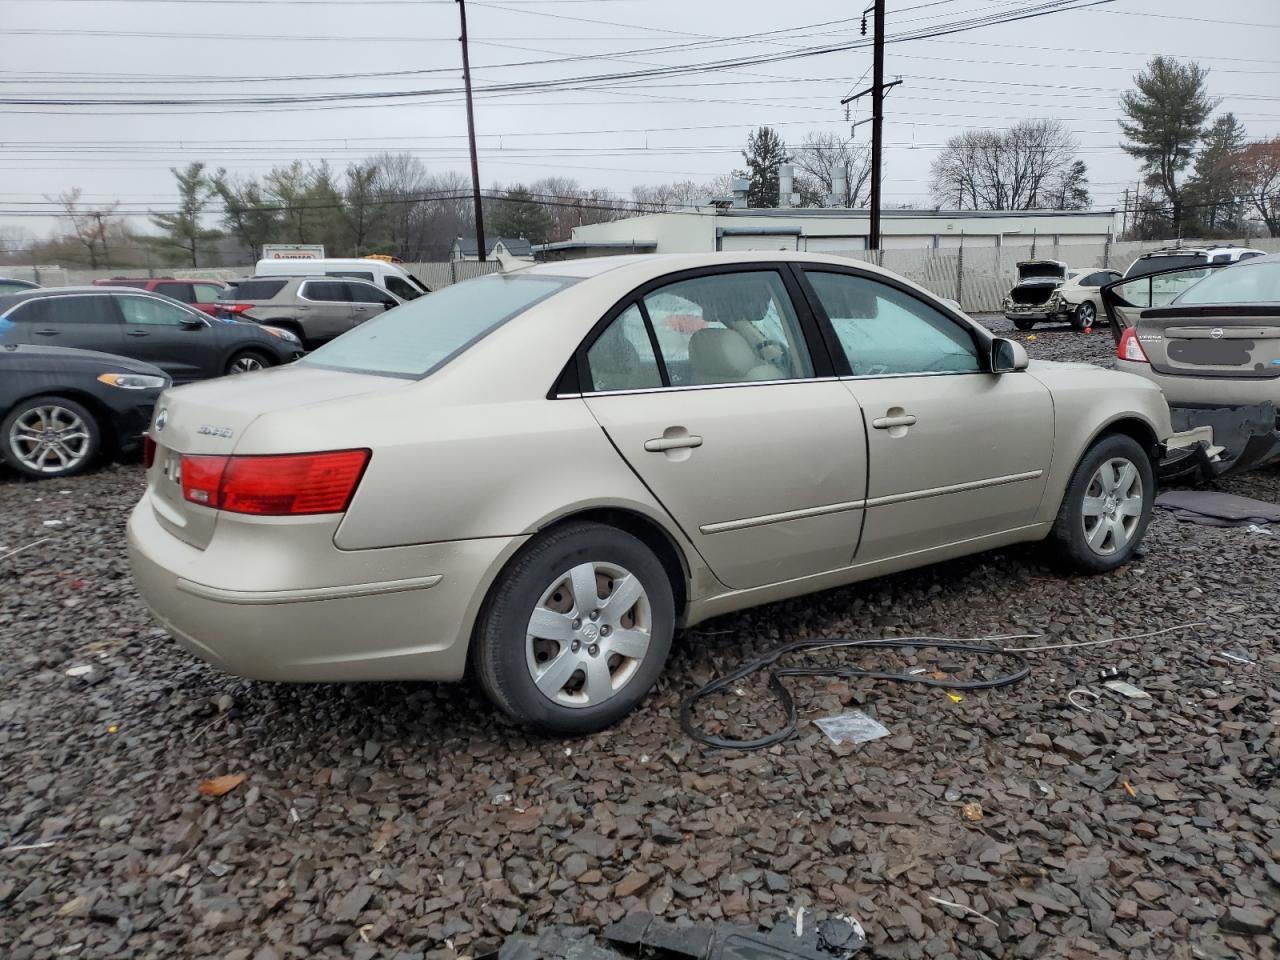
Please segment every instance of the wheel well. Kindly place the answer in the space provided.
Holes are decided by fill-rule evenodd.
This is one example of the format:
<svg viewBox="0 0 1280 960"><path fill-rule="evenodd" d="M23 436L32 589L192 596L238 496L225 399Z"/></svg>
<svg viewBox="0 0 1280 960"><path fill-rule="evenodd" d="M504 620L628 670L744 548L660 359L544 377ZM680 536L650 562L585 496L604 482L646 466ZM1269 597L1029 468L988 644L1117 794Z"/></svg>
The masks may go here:
<svg viewBox="0 0 1280 960"><path fill-rule="evenodd" d="M1123 435L1132 438L1148 453L1153 465L1159 461L1158 450L1158 440L1153 430L1146 422L1136 418L1125 418L1108 424L1099 434L1095 441L1109 435Z"/></svg>
<svg viewBox="0 0 1280 960"><path fill-rule="evenodd" d="M662 564L672 588L677 619L683 616L688 600L689 571L682 552L665 529L655 521L637 512L619 508L598 508L575 513L558 519L542 529L552 529L570 523L586 521L599 523L617 528L635 537L652 550Z"/></svg>

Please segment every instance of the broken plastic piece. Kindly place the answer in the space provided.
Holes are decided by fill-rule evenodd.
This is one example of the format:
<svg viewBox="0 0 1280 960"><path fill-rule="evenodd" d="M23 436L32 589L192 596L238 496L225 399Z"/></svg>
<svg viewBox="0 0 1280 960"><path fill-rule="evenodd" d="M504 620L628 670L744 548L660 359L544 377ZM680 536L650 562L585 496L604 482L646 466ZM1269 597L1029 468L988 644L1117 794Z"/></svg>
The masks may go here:
<svg viewBox="0 0 1280 960"><path fill-rule="evenodd" d="M835 744L868 742L889 735L890 731L873 718L859 710L850 710L835 716L817 719L814 722L828 737Z"/></svg>
<svg viewBox="0 0 1280 960"><path fill-rule="evenodd" d="M1143 690L1127 682L1120 680L1109 680L1103 686L1130 699L1151 699L1150 695Z"/></svg>
<svg viewBox="0 0 1280 960"><path fill-rule="evenodd" d="M1092 699L1096 703L1102 699L1097 693L1085 688L1077 688L1070 691L1067 695L1068 702L1074 707L1082 711L1087 712L1092 711L1093 705L1080 702L1080 697L1087 697Z"/></svg>

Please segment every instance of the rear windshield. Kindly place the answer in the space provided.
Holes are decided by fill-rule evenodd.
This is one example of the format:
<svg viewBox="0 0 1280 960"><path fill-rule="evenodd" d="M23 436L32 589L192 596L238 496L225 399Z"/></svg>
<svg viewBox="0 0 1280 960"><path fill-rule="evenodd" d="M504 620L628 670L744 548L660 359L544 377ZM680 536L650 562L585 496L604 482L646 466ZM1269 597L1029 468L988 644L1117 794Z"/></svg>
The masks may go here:
<svg viewBox="0 0 1280 960"><path fill-rule="evenodd" d="M538 276L508 276L496 274L453 285L398 307L364 323L307 355L301 362L336 369L414 378L424 377L510 319L577 281L569 278Z"/></svg>
<svg viewBox="0 0 1280 960"><path fill-rule="evenodd" d="M1280 262L1267 262L1227 268L1216 270L1180 295L1174 302L1179 305L1190 304L1219 304L1280 303Z"/></svg>
<svg viewBox="0 0 1280 960"><path fill-rule="evenodd" d="M1156 272L1182 267L1194 266L1206 262L1204 254L1192 254L1164 255L1137 259L1125 274L1125 279L1143 276Z"/></svg>
<svg viewBox="0 0 1280 960"><path fill-rule="evenodd" d="M287 283L286 279L272 280L247 280L220 294L219 299L251 301L263 301L273 299Z"/></svg>

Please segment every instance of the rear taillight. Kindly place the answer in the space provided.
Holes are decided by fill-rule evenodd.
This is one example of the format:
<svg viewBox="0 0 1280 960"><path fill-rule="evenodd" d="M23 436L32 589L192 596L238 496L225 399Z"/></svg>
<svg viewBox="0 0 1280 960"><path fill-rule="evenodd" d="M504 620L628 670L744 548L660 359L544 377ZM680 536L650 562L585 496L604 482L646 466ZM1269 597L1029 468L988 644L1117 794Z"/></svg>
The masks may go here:
<svg viewBox="0 0 1280 960"><path fill-rule="evenodd" d="M148 435L144 435L143 442L143 453L144 469L149 470L154 464L156 453L156 442Z"/></svg>
<svg viewBox="0 0 1280 960"><path fill-rule="evenodd" d="M1117 347L1117 355L1119 359L1136 362L1150 363L1138 339L1135 328L1129 327L1124 330Z"/></svg>
<svg viewBox="0 0 1280 960"><path fill-rule="evenodd" d="M246 303L234 303L220 302L215 304L215 308L225 314L234 315L242 314L252 308L254 304Z"/></svg>
<svg viewBox="0 0 1280 960"><path fill-rule="evenodd" d="M346 510L371 455L368 449L358 449L317 453L258 456L183 456L181 473L184 498L191 502L231 512L275 516L335 513Z"/></svg>

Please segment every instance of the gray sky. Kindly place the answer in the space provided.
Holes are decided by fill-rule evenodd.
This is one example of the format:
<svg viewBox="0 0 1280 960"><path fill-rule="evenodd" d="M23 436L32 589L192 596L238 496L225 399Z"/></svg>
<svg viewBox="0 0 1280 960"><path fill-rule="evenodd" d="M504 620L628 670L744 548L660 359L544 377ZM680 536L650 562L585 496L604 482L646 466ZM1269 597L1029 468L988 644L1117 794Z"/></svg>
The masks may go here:
<svg viewBox="0 0 1280 960"><path fill-rule="evenodd" d="M887 47L887 77L906 81L887 98L885 202L926 201L929 162L946 137L970 126L1002 127L1024 117L1060 119L1076 134L1089 169L1095 207L1111 207L1135 177L1135 164L1118 149L1117 97L1154 53L1196 58L1210 68L1209 87L1257 138L1280 133L1280 0L1236 0L1223 6L1198 0L1117 0L1106 5ZM0 0L0 88L6 97L226 97L449 89L460 82L457 5L441 0ZM57 226L52 217L13 216L15 210L39 211L45 197L78 185L90 203L119 198L126 209L171 208L175 196L168 167L198 159L248 175L297 159L344 163L384 150L413 152L433 171L467 171L465 114L459 96L450 94L341 106L1 106L5 141L0 141L0 226L17 225L41 237ZM486 186L561 174L626 194L633 184L718 176L741 162L738 152L750 128L769 123L794 143L811 131L850 133L839 98L869 83L870 50L854 49L813 57L577 91L477 93L481 178ZM766 54L858 40L859 5L848 0L754 3L737 0L469 0L474 84L535 81ZM888 0L889 35L1027 6L1034 0ZM213 79L427 70L416 76L226 83ZM515 67L499 64L584 55L591 60ZM748 42L715 40L779 30ZM863 100L850 116L861 120L869 109Z"/></svg>

